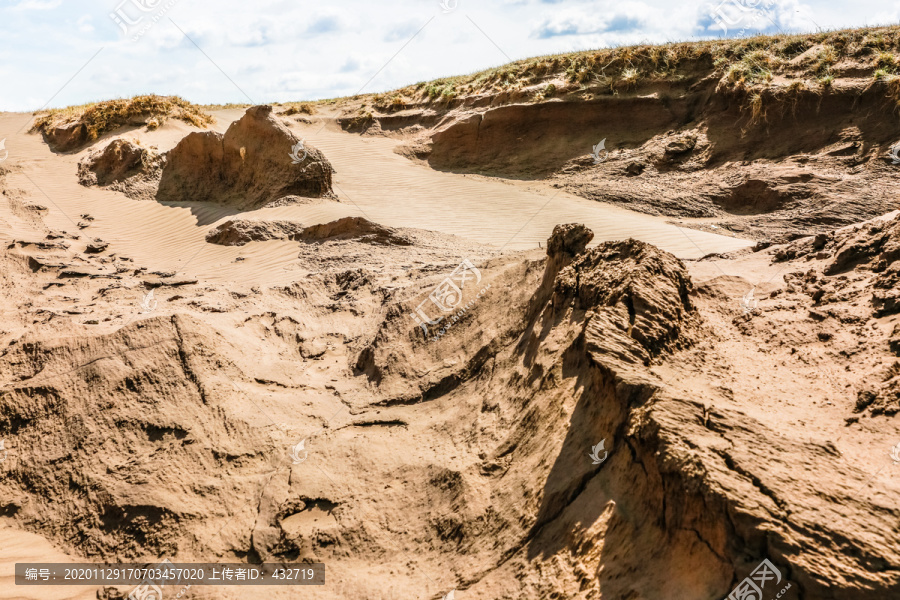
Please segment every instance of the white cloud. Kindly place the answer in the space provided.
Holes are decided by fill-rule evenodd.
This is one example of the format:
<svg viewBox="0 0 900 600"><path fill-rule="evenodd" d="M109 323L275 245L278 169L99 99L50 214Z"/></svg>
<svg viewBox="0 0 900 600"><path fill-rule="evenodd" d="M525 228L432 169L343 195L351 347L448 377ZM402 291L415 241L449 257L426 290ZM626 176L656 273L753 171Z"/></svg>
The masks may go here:
<svg viewBox="0 0 900 600"><path fill-rule="evenodd" d="M94 27L91 22L93 18L91 15L82 15L76 22L78 29L81 33L89 34L94 32Z"/></svg>
<svg viewBox="0 0 900 600"><path fill-rule="evenodd" d="M648 25L653 19L654 9L642 2L622 2L616 4L612 10L594 13L572 8L560 11L554 11L543 19L534 30L533 36L539 38L547 38L561 36L580 36L593 34L627 32L639 30L646 31Z"/></svg>
<svg viewBox="0 0 900 600"><path fill-rule="evenodd" d="M875 18L875 23L895 23L900 22L900 2L893 2L884 10L880 11Z"/></svg>
<svg viewBox="0 0 900 600"><path fill-rule="evenodd" d="M50 10L61 6L63 0L23 0L12 7L12 10Z"/></svg>
<svg viewBox="0 0 900 600"><path fill-rule="evenodd" d="M704 35L722 36L751 35L759 32L772 33L816 30L818 26L813 19L814 10L797 0L719 0L714 4L705 4L700 7L697 24L698 31Z"/></svg>
<svg viewBox="0 0 900 600"><path fill-rule="evenodd" d="M443 15L439 0L346 0L331 4L282 0L162 0L170 9L154 22L146 17L141 23L153 25L135 42L125 36L110 16L122 0L23 0L16 3L0 3L0 31L5 43L0 52L0 110L29 110L41 105L83 68L52 102L56 106L149 92L176 93L196 102L246 102L242 89L256 102L352 95L365 85L364 91L382 91L428 79L476 71L519 58L612 45L687 40L697 37L719 37L722 31L711 18L705 0L687 0L675 3L663 0L459 0L457 9ZM857 0L851 5L839 0L816 0L815 10L797 0L778 0L765 20L755 27L767 31L847 27L896 19L900 5L885 6L884 0ZM181 32L180 28L203 49L201 53ZM87 60L103 46L104 50L86 67ZM142 16L128 0L130 15ZM767 0L742 0L759 4Z"/></svg>

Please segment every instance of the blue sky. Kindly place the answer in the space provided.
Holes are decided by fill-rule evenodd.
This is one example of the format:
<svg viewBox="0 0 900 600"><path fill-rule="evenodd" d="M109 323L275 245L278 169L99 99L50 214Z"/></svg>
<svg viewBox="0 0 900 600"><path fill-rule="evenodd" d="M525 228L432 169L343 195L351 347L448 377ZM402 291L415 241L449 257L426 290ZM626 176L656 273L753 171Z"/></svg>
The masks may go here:
<svg viewBox="0 0 900 600"><path fill-rule="evenodd" d="M267 102L323 98L386 90L438 77L472 72L524 57L631 43L678 41L762 32L803 31L892 23L900 20L900 0L729 0L672 2L668 0L359 0L316 2L301 0L0 0L0 110L31 110L145 93L176 94L198 103Z"/></svg>

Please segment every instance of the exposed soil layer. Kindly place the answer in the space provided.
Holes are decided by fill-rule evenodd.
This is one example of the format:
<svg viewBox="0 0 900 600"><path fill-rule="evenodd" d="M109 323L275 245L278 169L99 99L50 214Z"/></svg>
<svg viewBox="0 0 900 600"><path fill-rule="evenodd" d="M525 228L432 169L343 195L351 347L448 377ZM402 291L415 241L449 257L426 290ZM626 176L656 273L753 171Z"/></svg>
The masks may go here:
<svg viewBox="0 0 900 600"><path fill-rule="evenodd" d="M224 135L217 132L197 132L189 134L173 149L166 154L166 163L163 169L156 198L162 201L193 201L226 204L242 210L257 208L290 196L311 197L316 198L330 195L333 168L321 152L305 144L297 154L293 154L300 140L275 117L270 106L258 106L248 109L243 117L231 125Z"/></svg>
<svg viewBox="0 0 900 600"><path fill-rule="evenodd" d="M347 217L329 223L305 227L299 223L287 221L229 220L216 227L207 236L207 242L224 245L241 246L253 241L284 240L312 242L321 242L329 240L355 240L365 243L384 245L412 245L412 241L394 229L381 226L361 217Z"/></svg>
<svg viewBox="0 0 900 600"><path fill-rule="evenodd" d="M385 96L345 99L340 107L344 129L405 140L397 152L441 170L523 179L550 179L561 188L594 200L617 203L642 212L679 218L709 218L702 228L778 242L866 220L898 208L898 164L890 152L900 140L897 75L875 72L879 64L898 60L897 48L850 52L849 46L836 50L837 64L819 69L829 73L827 83L816 82L810 68L833 47L803 39L787 40L778 36L749 41L714 60L715 49L652 48L620 49L632 62L616 55L605 61L589 56L573 56L569 71L555 59L544 65L506 65L505 69L527 73L531 81L546 82L503 91L462 89L444 102L432 97L385 104ZM572 82L572 68L586 68L584 62L609 65L609 73ZM635 76L632 81L610 84L619 72ZM698 55L684 60L671 57L681 52Z"/></svg>
<svg viewBox="0 0 900 600"><path fill-rule="evenodd" d="M149 152L135 144L126 140L115 139L101 150L93 152L84 158L79 164L79 181L84 185L98 185L105 186L125 179L143 168L149 157Z"/></svg>
<svg viewBox="0 0 900 600"><path fill-rule="evenodd" d="M91 150L78 164L78 182L85 186L99 186L121 192L134 199L152 199L156 192L165 160L155 149L143 147L129 140L117 138L100 148Z"/></svg>
<svg viewBox="0 0 900 600"><path fill-rule="evenodd" d="M714 219L718 227L743 235L778 241L797 234L811 234L874 217L898 208L896 168L888 151L900 137L900 124L894 102L877 86L848 85L825 93L760 94L767 112L755 118L747 107L751 93L718 88L716 81L698 81L695 85L646 96L638 92L588 101L570 100L498 107L481 112L471 109L449 112L440 126L416 135L408 151L436 168L526 178L552 177L560 187L591 199L617 203L649 214ZM606 151L592 156L591 149L604 139ZM864 200L856 194L859 189L867 190Z"/></svg>

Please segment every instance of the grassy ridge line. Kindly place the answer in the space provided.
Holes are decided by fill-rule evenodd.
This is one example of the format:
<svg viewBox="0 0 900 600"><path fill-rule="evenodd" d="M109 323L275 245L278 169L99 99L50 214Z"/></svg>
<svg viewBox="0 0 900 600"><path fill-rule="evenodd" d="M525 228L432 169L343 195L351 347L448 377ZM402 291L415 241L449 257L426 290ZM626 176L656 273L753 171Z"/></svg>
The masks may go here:
<svg viewBox="0 0 900 600"><path fill-rule="evenodd" d="M589 91L598 94L615 94L653 83L677 83L703 70L719 76L723 85L729 88L758 91L769 88L773 91L810 89L824 91L847 72L856 75L861 71L874 83L885 83L894 100L900 100L900 26L887 26L797 34L764 35L744 38L670 43L658 45L636 45L549 55L525 59L474 73L422 82L388 92L319 100L313 104L337 104L352 100L368 100L379 110L395 110L414 105L447 104L456 98L525 90L536 103L563 92Z"/></svg>
<svg viewBox="0 0 900 600"><path fill-rule="evenodd" d="M171 117L203 129L212 122L213 118L200 107L176 96L141 95L128 99L118 99L38 112L30 131L47 133L63 125L79 122L85 126L89 139L94 140L105 133L126 125L138 118L145 122L148 129L156 129Z"/></svg>
<svg viewBox="0 0 900 600"><path fill-rule="evenodd" d="M287 108L287 114L314 114L317 106L342 104L362 100L359 119L372 118L365 105L370 102L375 110L388 111L414 106L448 104L457 98L517 91L526 93L531 100L537 102L564 93L616 94L656 83L676 84L701 74L715 74L723 87L752 91L758 105L761 92L825 91L844 75L869 78L873 84L885 84L887 95L900 104L900 25L799 34L783 34L654 45L636 45L549 55L525 59L474 73L422 82L389 92L300 102L273 103ZM170 116L201 127L212 121L206 111L247 107L251 104L194 105L180 98L149 95L45 111L35 123L34 129L40 131L80 119L84 120L93 139L130 116L149 112L163 121L150 123L157 126Z"/></svg>

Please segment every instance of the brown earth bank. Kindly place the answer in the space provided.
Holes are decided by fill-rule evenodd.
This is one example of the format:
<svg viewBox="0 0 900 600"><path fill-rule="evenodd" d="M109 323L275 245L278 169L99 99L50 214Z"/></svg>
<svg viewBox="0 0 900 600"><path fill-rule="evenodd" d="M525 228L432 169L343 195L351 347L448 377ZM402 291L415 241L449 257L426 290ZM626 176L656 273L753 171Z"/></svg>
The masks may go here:
<svg viewBox="0 0 900 600"><path fill-rule="evenodd" d="M900 138L900 120L895 102L881 86L858 81L820 93L809 91L782 95L760 92L766 114L753 116L749 91L722 89L714 78L662 92L638 89L612 97L584 100L578 97L481 109L466 107L446 111L438 125L428 129L381 133L411 138L404 151L438 169L528 179L550 178L559 187L590 199L617 203L648 214L711 218L721 228L742 235L780 241L868 219L897 208L897 167L889 151ZM602 141L607 151L592 156L592 149ZM863 199L856 192L860 189L867 190Z"/></svg>
<svg viewBox="0 0 900 600"><path fill-rule="evenodd" d="M162 171L156 198L161 201L203 201L228 204L240 209L257 208L289 196L322 197L331 194L331 180L333 168L321 152L311 147L303 147L296 160L291 157L292 149L302 141L274 117L270 106L257 106L247 110L243 117L231 125L224 135L214 132L197 132L189 134L173 149L167 153L167 162Z"/></svg>
<svg viewBox="0 0 900 600"><path fill-rule="evenodd" d="M249 109L222 134L215 131L189 133L169 152L159 153L156 147L144 148L137 142L118 137L86 154L79 163L79 182L86 186L97 185L122 192L134 199L153 199L163 202L207 202L226 205L241 210L249 210L275 203L306 202L310 199L329 198L333 195L331 184L333 168L321 152L313 147L305 144L278 119L272 116L272 106L260 105Z"/></svg>
<svg viewBox="0 0 900 600"><path fill-rule="evenodd" d="M771 241L784 241L872 218L898 208L897 164L891 149L900 142L900 110L898 106L898 29L892 27L805 35L762 36L744 40L631 47L530 59L464 78L449 78L386 93L336 101L345 130L404 138L403 154L442 170L526 179L551 179L557 186L590 199L617 203L648 214L711 218L719 229Z"/></svg>
<svg viewBox="0 0 900 600"><path fill-rule="evenodd" d="M373 244L410 246L414 243L409 236L395 229L381 226L361 217L348 217L328 223L305 227L299 223L287 221L233 220L226 221L209 232L206 238L208 242L225 245L243 245L253 241L260 241L280 239L285 240L313 242L340 239L344 240L351 239Z"/></svg>

